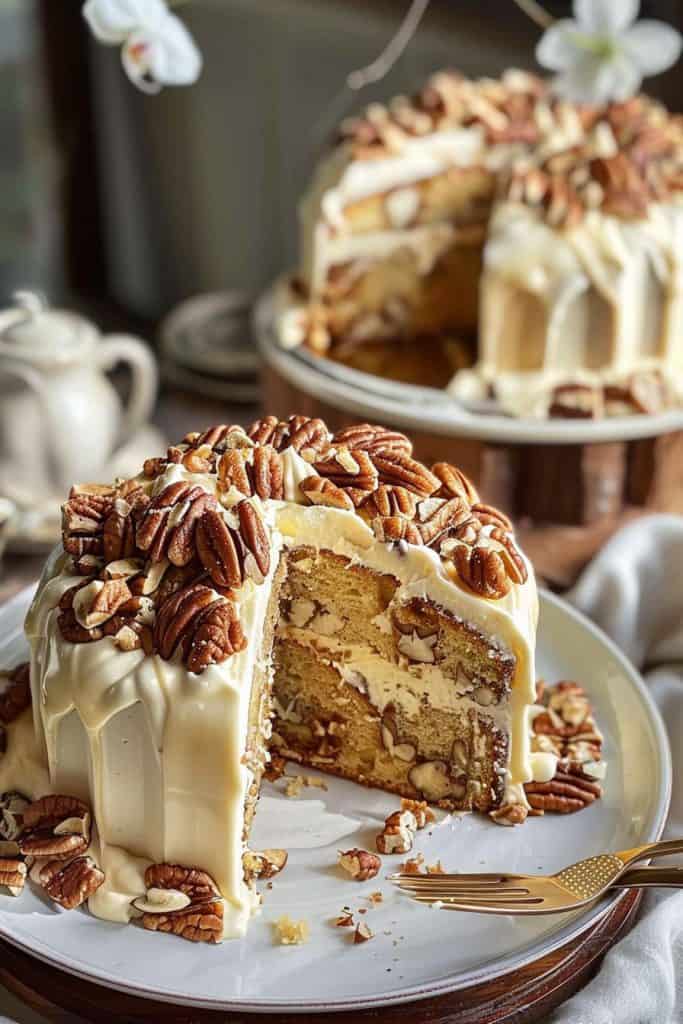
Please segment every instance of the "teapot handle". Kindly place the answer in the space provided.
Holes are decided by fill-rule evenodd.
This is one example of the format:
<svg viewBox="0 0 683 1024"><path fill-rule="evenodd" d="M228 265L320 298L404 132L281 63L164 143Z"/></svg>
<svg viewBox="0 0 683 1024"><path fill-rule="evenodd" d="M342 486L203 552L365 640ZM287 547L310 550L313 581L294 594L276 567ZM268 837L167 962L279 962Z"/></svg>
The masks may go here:
<svg viewBox="0 0 683 1024"><path fill-rule="evenodd" d="M106 371L111 370L119 362L128 363L132 373L132 388L127 407L124 412L119 435L118 446L125 444L141 425L147 422L152 411L156 398L158 382L158 373L154 358L144 342L132 336L123 334L111 334L104 337L97 350L97 364Z"/></svg>

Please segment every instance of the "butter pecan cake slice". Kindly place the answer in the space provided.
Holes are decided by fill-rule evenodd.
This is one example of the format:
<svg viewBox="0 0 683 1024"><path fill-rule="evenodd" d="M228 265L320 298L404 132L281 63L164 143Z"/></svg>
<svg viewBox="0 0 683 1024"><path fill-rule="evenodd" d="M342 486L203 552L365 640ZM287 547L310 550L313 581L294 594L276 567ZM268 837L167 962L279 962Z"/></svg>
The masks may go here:
<svg viewBox="0 0 683 1024"><path fill-rule="evenodd" d="M95 915L208 942L244 933L257 898L253 884L284 866L284 851L252 852L246 847L264 770L270 760L290 759L357 782L395 792L419 808L424 799L448 810L506 811L506 820L523 820L530 806L523 786L552 778L563 749L531 749L530 707L535 701L534 649L538 599L533 574L503 513L481 503L473 485L454 466L416 462L407 436L367 423L331 433L322 421L294 415L284 422L267 416L247 428L223 425L187 437L161 458L148 459L138 477L109 485L75 485L63 508L63 543L50 557L26 620L37 754L30 779L22 777L28 758L3 761L2 786L41 800L19 804L23 820L17 851L34 859L36 879L53 898L71 907L86 899ZM29 706L28 672L19 668L0 692L0 717L9 722ZM10 864L7 877L18 887L23 869ZM90 808L97 827L90 836Z"/></svg>
<svg viewBox="0 0 683 1024"><path fill-rule="evenodd" d="M683 310L679 284L683 270L683 123L646 95L597 107L575 105L553 94L550 83L525 72L510 69L499 79L470 80L454 71L436 72L413 98L398 96L385 105L373 102L362 115L342 121L336 143L320 162L301 208L301 267L277 291L276 331L283 347L300 345L371 373L449 389L463 400L494 397L511 414L591 418L622 413L651 413L683 400Z"/></svg>

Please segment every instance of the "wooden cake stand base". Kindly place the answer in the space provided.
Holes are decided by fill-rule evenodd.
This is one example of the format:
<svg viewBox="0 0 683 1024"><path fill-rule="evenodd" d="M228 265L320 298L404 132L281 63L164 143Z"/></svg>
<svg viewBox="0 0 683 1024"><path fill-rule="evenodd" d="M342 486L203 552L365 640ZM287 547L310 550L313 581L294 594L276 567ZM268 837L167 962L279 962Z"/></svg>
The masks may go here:
<svg viewBox="0 0 683 1024"><path fill-rule="evenodd" d="M595 972L608 949L627 932L634 922L642 893L636 890L628 890L609 913L597 924L563 947L523 968L489 982L447 995L397 1006L340 1013L320 1013L310 1018L322 1024L461 1024L534 1024L583 986ZM51 1021L65 1022L65 1010L89 1021L121 1024L163 1020L169 1024L242 1024L263 1019L260 1015L196 1009L131 996L87 982L53 968L5 943L0 943L0 982L32 1008ZM301 1024L302 1013L267 1014L268 1024Z"/></svg>

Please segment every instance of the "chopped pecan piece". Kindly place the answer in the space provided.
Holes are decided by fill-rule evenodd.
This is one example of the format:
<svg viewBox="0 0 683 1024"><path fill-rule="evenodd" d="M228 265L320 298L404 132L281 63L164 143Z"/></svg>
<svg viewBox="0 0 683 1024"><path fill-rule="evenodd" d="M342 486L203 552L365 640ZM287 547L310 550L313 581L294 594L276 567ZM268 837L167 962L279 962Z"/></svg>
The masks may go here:
<svg viewBox="0 0 683 1024"><path fill-rule="evenodd" d="M73 597L72 608L76 620L83 629L89 631L101 626L117 612L119 608L131 599L132 595L125 579L117 578L104 581L94 580L77 590Z"/></svg>
<svg viewBox="0 0 683 1024"><path fill-rule="evenodd" d="M53 864L46 865L45 879L42 883L43 871L40 872L41 882L48 896L55 902L67 910L74 909L80 906L92 896L104 882L105 876L90 857L79 856L65 864L60 861L56 863L57 870L53 871Z"/></svg>
<svg viewBox="0 0 683 1024"><path fill-rule="evenodd" d="M491 811L489 815L496 823L507 826L514 826L525 823L528 814L528 810L522 803L507 803Z"/></svg>
<svg viewBox="0 0 683 1024"><path fill-rule="evenodd" d="M340 509L353 510L354 506L352 499L347 493L330 479L318 476L312 476L304 479L300 484L301 490L311 504Z"/></svg>
<svg viewBox="0 0 683 1024"><path fill-rule="evenodd" d="M137 546L146 553L152 562L159 562L166 556L173 565L182 566L189 564L195 555L194 534L197 521L205 511L218 507L215 498L200 487L181 481L168 485L159 495L152 500L145 510L136 532Z"/></svg>
<svg viewBox="0 0 683 1024"><path fill-rule="evenodd" d="M199 673L212 664L220 663L246 646L246 639L242 630L234 603L227 598L219 597L209 588L201 584L193 584L182 589L167 599L158 611L154 629L154 643L162 658L169 660L180 644L184 661L191 672Z"/></svg>
<svg viewBox="0 0 683 1024"><path fill-rule="evenodd" d="M193 942L217 943L221 941L223 929L223 901L219 891L212 878L199 869L164 863L151 865L145 872L145 884L148 890L156 889L175 890L190 898L190 904L182 909L165 913L143 913L142 920L143 927L150 930L174 934Z"/></svg>
<svg viewBox="0 0 683 1024"><path fill-rule="evenodd" d="M372 455L389 452L401 453L412 456L412 442L403 434L378 425L364 424L359 424L342 429L333 436L333 444L337 446L347 446L350 450L361 449Z"/></svg>
<svg viewBox="0 0 683 1024"><path fill-rule="evenodd" d="M20 664L8 673L0 673L0 722L6 725L14 721L31 703L31 697L29 667L29 662Z"/></svg>
<svg viewBox="0 0 683 1024"><path fill-rule="evenodd" d="M339 854L339 865L357 881L362 882L371 879L377 875L381 867L381 861L378 855L362 849L355 848Z"/></svg>
<svg viewBox="0 0 683 1024"><path fill-rule="evenodd" d="M0 798L0 839L10 841L16 841L23 830L23 816L26 809L30 804L29 800L17 791L9 791L2 794Z"/></svg>
<svg viewBox="0 0 683 1024"><path fill-rule="evenodd" d="M354 933L353 940L354 944L360 944L370 940L374 937L374 934L366 922L362 921L356 925Z"/></svg>
<svg viewBox="0 0 683 1024"><path fill-rule="evenodd" d="M287 864L288 856L287 851L280 849L268 849L261 851L246 851L242 858L246 876L252 878L269 879L280 873Z"/></svg>
<svg viewBox="0 0 683 1024"><path fill-rule="evenodd" d="M378 851L383 854L401 854L409 852L412 848L415 834L418 828L417 819L410 809L406 808L393 813L386 819L383 830L376 837L376 843Z"/></svg>

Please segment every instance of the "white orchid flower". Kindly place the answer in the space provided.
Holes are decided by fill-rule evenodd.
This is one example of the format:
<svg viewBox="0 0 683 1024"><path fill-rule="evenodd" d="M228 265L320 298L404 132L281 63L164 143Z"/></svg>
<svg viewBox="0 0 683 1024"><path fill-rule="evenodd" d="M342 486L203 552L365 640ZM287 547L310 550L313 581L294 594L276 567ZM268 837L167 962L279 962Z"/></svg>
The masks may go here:
<svg viewBox="0 0 683 1024"><path fill-rule="evenodd" d="M121 46L121 59L126 74L137 87L147 92L158 92L163 85L189 85L198 79L202 65L201 55L192 37L180 19L170 12L164 0L87 0L83 8L83 14L95 38L104 44Z"/></svg>
<svg viewBox="0 0 683 1024"><path fill-rule="evenodd" d="M557 73L554 83L555 92L575 102L599 105L611 101L622 102L637 93L644 77L659 74L675 63L681 53L682 35L670 25L649 19L636 22L640 0L573 0L574 19L560 19L546 29L536 48L537 61L543 66Z"/></svg>

